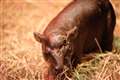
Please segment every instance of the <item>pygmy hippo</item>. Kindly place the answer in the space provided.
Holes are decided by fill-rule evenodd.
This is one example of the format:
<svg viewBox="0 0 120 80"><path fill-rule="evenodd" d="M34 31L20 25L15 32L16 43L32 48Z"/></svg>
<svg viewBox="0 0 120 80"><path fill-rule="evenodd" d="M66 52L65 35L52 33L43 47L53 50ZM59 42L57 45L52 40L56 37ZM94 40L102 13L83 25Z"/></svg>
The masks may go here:
<svg viewBox="0 0 120 80"><path fill-rule="evenodd" d="M79 63L82 56L91 52L100 51L98 50L105 51L112 51L113 33L116 21L115 13L113 8L109 0L74 0L66 6L48 25L42 34L38 32L35 32L34 35L35 39L39 42L42 43L42 49L44 57L44 58L49 65L48 73L50 71L49 75L51 79L48 78L44 80L54 80L56 75L62 70L64 65L68 66L69 68L74 67Z"/></svg>

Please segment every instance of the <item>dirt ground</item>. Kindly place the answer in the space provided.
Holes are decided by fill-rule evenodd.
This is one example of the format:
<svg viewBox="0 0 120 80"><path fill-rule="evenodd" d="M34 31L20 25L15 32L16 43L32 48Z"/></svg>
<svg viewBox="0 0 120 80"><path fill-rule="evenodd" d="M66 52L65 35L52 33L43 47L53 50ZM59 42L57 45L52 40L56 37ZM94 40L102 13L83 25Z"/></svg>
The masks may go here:
<svg viewBox="0 0 120 80"><path fill-rule="evenodd" d="M115 10L117 20L116 23L116 28L114 33L116 34L114 35L120 37L120 1L118 0L111 0L112 3Z"/></svg>
<svg viewBox="0 0 120 80"><path fill-rule="evenodd" d="M33 32L38 31L42 33L42 32L51 19L57 15L71 0L0 0L0 59L1 61L3 57L6 58L11 58L6 56L9 55L15 56L15 59L20 58L18 59L23 60L23 56L26 57L27 60L30 65L32 64L33 65L39 64L39 66L43 65L42 62L43 61L42 56L40 59L41 53L40 44L36 42L33 36ZM116 36L120 37L120 0L112 0L112 3L115 9L116 14L117 16L117 20L115 32L114 31L115 35ZM31 66L29 66L34 68L35 69L39 67Z"/></svg>

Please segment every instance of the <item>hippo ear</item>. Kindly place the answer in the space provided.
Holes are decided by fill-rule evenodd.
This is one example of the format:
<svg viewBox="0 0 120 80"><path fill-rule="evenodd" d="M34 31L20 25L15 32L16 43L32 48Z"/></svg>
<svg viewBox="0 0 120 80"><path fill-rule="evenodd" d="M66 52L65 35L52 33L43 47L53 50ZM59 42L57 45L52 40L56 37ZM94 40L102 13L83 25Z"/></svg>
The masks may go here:
<svg viewBox="0 0 120 80"><path fill-rule="evenodd" d="M46 43L47 42L47 38L43 35L37 32L32 33L34 34L34 39L35 37L36 41L43 43Z"/></svg>

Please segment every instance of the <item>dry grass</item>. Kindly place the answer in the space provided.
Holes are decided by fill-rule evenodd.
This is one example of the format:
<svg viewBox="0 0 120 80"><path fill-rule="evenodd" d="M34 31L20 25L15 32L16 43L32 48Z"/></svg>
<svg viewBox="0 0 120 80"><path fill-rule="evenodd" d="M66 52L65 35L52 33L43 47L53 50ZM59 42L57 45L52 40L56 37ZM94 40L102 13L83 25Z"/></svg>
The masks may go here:
<svg viewBox="0 0 120 80"><path fill-rule="evenodd" d="M95 58L88 62L80 64L80 66L79 64L76 70L75 68L74 77L73 75L74 79L75 80L120 80L120 54L116 54L109 52L106 54L101 53L103 54L97 54Z"/></svg>
<svg viewBox="0 0 120 80"><path fill-rule="evenodd" d="M45 27L49 22L64 6L68 4L71 0L0 0L0 80L42 80L43 75L42 74L46 68L46 64L43 59L40 44L35 41L33 37L33 32L35 31L39 31L42 33ZM109 53L104 55L100 55L99 57L104 56L98 63L100 65L96 65L95 69L91 69L92 70L96 70L96 72L90 73L90 74L87 79L84 78L79 80L95 79L100 80L120 80L119 78L120 74L120 66L119 62L120 58L119 50L120 49L119 45L120 43L119 39L120 35L120 9L120 1L118 0L112 0L112 3L113 1L117 16L117 23L116 27L115 34L119 38L116 38L115 47L116 54ZM66 74L67 79L70 80L74 80L72 79L78 80L77 77L81 77L83 75L78 74L79 72L82 68L81 66L85 65L88 63L94 62L94 60L92 60L79 65L76 70L71 73L75 73L74 74L73 78L69 78ZM86 71L89 68L84 68L81 72L84 70ZM90 67L88 71L92 68ZM110 65L110 61L112 61L111 63ZM88 66L90 65L92 64L88 64ZM77 69L78 72L76 72Z"/></svg>

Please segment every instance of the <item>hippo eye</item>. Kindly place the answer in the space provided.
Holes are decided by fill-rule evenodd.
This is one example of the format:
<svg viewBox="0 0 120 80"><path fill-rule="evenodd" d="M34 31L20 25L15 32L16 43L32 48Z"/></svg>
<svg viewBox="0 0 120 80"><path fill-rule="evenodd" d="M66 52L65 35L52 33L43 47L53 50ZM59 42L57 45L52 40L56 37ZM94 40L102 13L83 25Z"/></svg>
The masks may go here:
<svg viewBox="0 0 120 80"><path fill-rule="evenodd" d="M61 45L60 43L58 47L60 48L66 44L66 40L63 40L61 43Z"/></svg>
<svg viewBox="0 0 120 80"><path fill-rule="evenodd" d="M64 46L66 44L66 40L64 40L63 42Z"/></svg>

